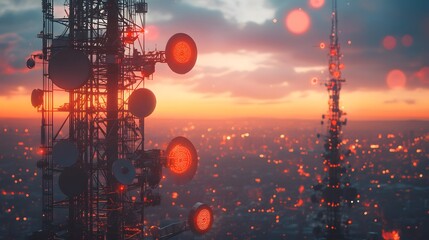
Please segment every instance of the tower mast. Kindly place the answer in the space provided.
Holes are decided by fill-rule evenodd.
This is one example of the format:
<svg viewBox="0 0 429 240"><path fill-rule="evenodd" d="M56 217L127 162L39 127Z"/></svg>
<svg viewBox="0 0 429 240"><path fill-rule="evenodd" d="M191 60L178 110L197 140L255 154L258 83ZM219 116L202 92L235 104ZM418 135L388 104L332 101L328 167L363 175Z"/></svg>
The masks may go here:
<svg viewBox="0 0 429 240"><path fill-rule="evenodd" d="M330 38L329 59L329 80L325 85L329 94L328 127L325 145L324 164L328 172L328 179L325 191L326 199L325 203L326 213L326 217L327 239L343 239L343 235L341 227L341 206L340 202L342 197L341 175L342 163L344 157L341 153L341 128L346 122L341 119L343 113L340 107L340 92L343 84L346 80L342 78L341 69L342 69L340 48L338 36L337 0L332 0L332 14L331 16L332 22Z"/></svg>
<svg viewBox="0 0 429 240"><path fill-rule="evenodd" d="M144 208L159 205L162 197L156 191L162 178L162 168L170 170L177 183L183 184L193 179L198 165L198 157L194 145L185 137L177 137L171 141L167 150L155 149L145 150L143 146L144 138L144 119L155 110L156 98L152 91L144 87L145 80L153 78L156 63L167 63L172 71L178 74L186 74L194 67L197 57L197 48L193 39L185 33L177 33L168 40L165 51L144 51L145 18L148 8L145 0L42 0L43 29L37 36L43 40L42 53L32 55L27 61L27 67L32 69L37 61L42 63L43 73L43 89L34 89L31 95L32 105L42 113L41 140L42 159L36 165L42 170L42 231L34 232L32 239L53 239L88 240L97 239L116 240L170 237L189 230L201 235L209 231L213 222L212 210L207 204L197 203L190 211L189 220L162 227L152 226L160 231L149 231L144 221ZM54 7L60 6L56 1L64 1L66 17L54 17ZM58 105L54 92L68 93L68 102ZM188 167L177 172L178 166L183 168L183 156L187 156ZM57 184L61 193L54 192Z"/></svg>
<svg viewBox="0 0 429 240"><path fill-rule="evenodd" d="M112 169L113 162L118 159L118 147L119 143L118 138L119 125L118 118L118 98L119 82L121 67L120 61L115 60L119 58L121 45L121 41L119 31L119 5L117 0L109 0L107 3L107 20L106 39L107 79L106 89L107 91L107 122L106 147L107 169ZM119 206L120 197L117 190L119 187L119 183L114 178L112 171L106 171L106 187L108 191L107 204L107 240L122 239L121 233L120 216L120 204Z"/></svg>

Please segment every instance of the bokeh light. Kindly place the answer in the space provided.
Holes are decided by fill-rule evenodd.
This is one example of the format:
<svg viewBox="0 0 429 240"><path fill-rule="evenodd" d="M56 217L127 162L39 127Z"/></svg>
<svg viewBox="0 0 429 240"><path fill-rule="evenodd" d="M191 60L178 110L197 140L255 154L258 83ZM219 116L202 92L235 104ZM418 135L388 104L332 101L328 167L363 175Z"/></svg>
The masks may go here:
<svg viewBox="0 0 429 240"><path fill-rule="evenodd" d="M429 67L427 66L423 67L419 70L419 71L415 73L415 76L423 83L427 83L425 84L429 83Z"/></svg>
<svg viewBox="0 0 429 240"><path fill-rule="evenodd" d="M309 0L309 3L310 7L314 8L318 9L316 8L320 8L324 5L325 1L326 0Z"/></svg>
<svg viewBox="0 0 429 240"><path fill-rule="evenodd" d="M318 78L317 77L313 77L311 80L311 84L314 85L316 85L318 82Z"/></svg>
<svg viewBox="0 0 429 240"><path fill-rule="evenodd" d="M309 29L311 21L309 16L306 12L301 9L295 9L288 13L285 19L285 24L288 30L289 31L294 34L302 34L306 32Z"/></svg>
<svg viewBox="0 0 429 240"><path fill-rule="evenodd" d="M393 89L404 88L406 84L406 76L403 71L402 71L398 69L394 69L390 71L389 71L388 75L387 73L386 81L389 88Z"/></svg>
<svg viewBox="0 0 429 240"><path fill-rule="evenodd" d="M150 41L154 41L158 40L160 35L160 31L159 31L158 27L157 27L153 25L147 25L144 30L145 39Z"/></svg>
<svg viewBox="0 0 429 240"><path fill-rule="evenodd" d="M401 39L402 45L406 47L410 47L413 43L413 38L412 36L407 34L408 35L404 35Z"/></svg>
<svg viewBox="0 0 429 240"><path fill-rule="evenodd" d="M383 47L387 50L392 50L396 47L397 43L396 38L392 36L388 35L390 36L386 36L383 40L382 43Z"/></svg>

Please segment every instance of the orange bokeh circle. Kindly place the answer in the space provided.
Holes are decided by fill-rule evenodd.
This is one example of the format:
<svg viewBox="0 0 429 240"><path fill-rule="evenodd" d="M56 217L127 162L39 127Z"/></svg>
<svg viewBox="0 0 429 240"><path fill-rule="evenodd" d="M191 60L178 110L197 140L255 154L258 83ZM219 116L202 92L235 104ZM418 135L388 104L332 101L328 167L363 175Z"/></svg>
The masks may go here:
<svg viewBox="0 0 429 240"><path fill-rule="evenodd" d="M296 34L302 34L306 32L309 28L311 23L309 15L306 12L301 9L295 9L288 13L285 19L285 24L287 28L291 33Z"/></svg>
<svg viewBox="0 0 429 240"><path fill-rule="evenodd" d="M390 71L389 71L388 75L387 73L386 81L389 88L393 89L404 88L406 84L407 78L406 80L406 76L403 71L402 71L398 69L394 69Z"/></svg>

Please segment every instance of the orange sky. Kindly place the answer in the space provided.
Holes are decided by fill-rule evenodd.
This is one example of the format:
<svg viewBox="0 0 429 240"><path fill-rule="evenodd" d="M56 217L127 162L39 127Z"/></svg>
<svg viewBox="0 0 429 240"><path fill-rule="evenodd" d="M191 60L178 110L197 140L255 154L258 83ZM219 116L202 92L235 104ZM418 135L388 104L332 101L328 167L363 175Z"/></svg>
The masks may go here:
<svg viewBox="0 0 429 240"><path fill-rule="evenodd" d="M189 93L184 86L177 85L148 84L148 87L157 95L157 106L151 117L156 118L203 119L244 118L242 117L263 118L306 119L319 119L327 110L327 94L321 86L305 92L295 92L284 98L273 101L237 100L231 99L225 94L209 98L196 93ZM346 92L342 94L341 104L349 119L358 120L390 120L429 119L429 90L417 89L415 90L394 90L381 92L373 91L364 91ZM9 97L0 97L1 105L0 118L37 118L41 115L31 105L29 95L16 95ZM413 96L416 102L415 104L410 104L403 101L399 101L386 104L385 100L397 98L399 96ZM56 96L59 106L66 101L67 97Z"/></svg>

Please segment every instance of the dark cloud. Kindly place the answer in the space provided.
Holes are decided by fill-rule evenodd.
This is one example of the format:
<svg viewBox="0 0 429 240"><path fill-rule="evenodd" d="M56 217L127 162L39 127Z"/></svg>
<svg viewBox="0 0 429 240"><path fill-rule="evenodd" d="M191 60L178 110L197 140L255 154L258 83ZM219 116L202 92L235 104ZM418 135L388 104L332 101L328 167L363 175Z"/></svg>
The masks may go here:
<svg viewBox="0 0 429 240"><path fill-rule="evenodd" d="M0 96L5 96L15 93L18 87L23 87L28 91L36 87L41 85L41 81L35 81L42 78L38 67L33 70L26 69L26 60L31 54L41 48L41 40L36 38L37 33L42 29L38 26L41 26L41 12L37 9L28 9L30 10L18 11L10 11L3 13L0 17L0 82L1 86L0 91Z"/></svg>
<svg viewBox="0 0 429 240"><path fill-rule="evenodd" d="M25 35L32 38L30 39L26 39L30 41L36 38L36 34L42 30L42 16L41 9L27 9L29 10L15 11L7 11L0 15L0 34L8 33L27 34Z"/></svg>
<svg viewBox="0 0 429 240"><path fill-rule="evenodd" d="M312 9L307 6L307 1L279 1L271 0L271 5L276 7L277 11L275 15L277 23L267 20L263 25L250 22L242 26L226 20L220 11L210 10L184 5L179 2L172 2L166 6L161 3L154 4L156 8L162 8L173 16L172 22L163 22L158 25L167 32L182 31L189 32L195 39L198 45L200 53L221 52L232 52L242 49L254 51L273 53L273 57L276 63L275 69L258 69L244 78L242 73L236 76L236 84L228 84L216 90L218 92L230 92L231 96L244 97L260 96L247 89L249 79L259 79L263 76L264 81L275 81L280 82L286 79L289 83L289 89L283 94L270 94L267 90L266 98L280 97L292 92L310 88L309 79L315 76L324 79L326 74L311 72L304 74L290 74L290 69L294 66L304 66L327 65L326 51L321 51L317 47L320 42L328 43L331 22L330 17L330 5L329 0L322 9ZM404 1L391 1L385 0L377 1L363 0L359 1L344 2L340 1L338 5L339 17L340 40L344 56L343 61L346 67L342 74L347 80L346 91L363 90L383 90L387 89L385 78L388 72L393 69L401 69L409 78L422 67L429 66L429 48L424 47L423 43L429 40L425 34L424 20L426 16L424 9L429 10L429 2L420 1L412 4ZM286 31L283 21L286 14L295 8L301 8L311 16L312 22L310 29L305 33L299 36L293 35ZM397 47L390 51L383 48L381 42L386 35L393 35L397 40ZM413 44L409 47L402 46L401 38L407 34L413 37ZM429 87L420 81L408 81L407 88ZM208 85L204 87L204 83L199 82L195 90L204 92L214 88L206 81ZM235 86L242 84L242 88Z"/></svg>

